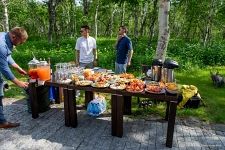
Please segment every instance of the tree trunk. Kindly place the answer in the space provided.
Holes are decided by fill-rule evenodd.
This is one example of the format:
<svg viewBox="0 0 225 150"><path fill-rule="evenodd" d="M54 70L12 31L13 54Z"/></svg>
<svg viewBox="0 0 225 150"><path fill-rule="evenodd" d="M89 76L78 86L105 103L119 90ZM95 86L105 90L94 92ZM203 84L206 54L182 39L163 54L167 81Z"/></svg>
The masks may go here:
<svg viewBox="0 0 225 150"><path fill-rule="evenodd" d="M169 16L170 4L170 0L160 0L159 7L158 19L159 23L159 30L158 41L156 53L156 57L157 59L161 59L164 62L166 54L166 52L169 40Z"/></svg>
<svg viewBox="0 0 225 150"><path fill-rule="evenodd" d="M114 15L116 11L116 6L115 4L112 8L110 20L110 24L109 29L110 36L112 39L113 33L113 27L114 19Z"/></svg>
<svg viewBox="0 0 225 150"><path fill-rule="evenodd" d="M151 45L152 40L154 33L154 29L155 23L157 18L155 14L157 13L157 6L158 0L154 0L154 7L152 12L150 16L151 16L150 19L151 20L149 28L149 43L148 41L149 45Z"/></svg>
<svg viewBox="0 0 225 150"><path fill-rule="evenodd" d="M141 23L140 28L140 36L143 36L144 30L145 24L146 26L146 21L147 17L145 16L147 16L148 8L148 2L146 2L143 7L143 11Z"/></svg>
<svg viewBox="0 0 225 150"><path fill-rule="evenodd" d="M122 7L122 12L121 21L121 25L124 25L125 21L124 23L125 17L125 10L126 2L124 0Z"/></svg>
<svg viewBox="0 0 225 150"><path fill-rule="evenodd" d="M88 8L89 10L88 6L89 8L88 0L83 0L83 10L84 16L88 16Z"/></svg>
<svg viewBox="0 0 225 150"><path fill-rule="evenodd" d="M215 0L211 0L211 6L208 18L207 19L207 23L205 32L204 41L204 47L206 47L208 42L209 42L212 28L213 17L215 4Z"/></svg>
<svg viewBox="0 0 225 150"><path fill-rule="evenodd" d="M98 29L98 12L99 4L99 0L97 0L97 4L95 14L95 20L94 18L95 22L95 38L97 41Z"/></svg>
<svg viewBox="0 0 225 150"><path fill-rule="evenodd" d="M49 44L50 43L52 43L53 39L53 33L55 30L56 14L56 8L55 10L56 6L56 0L50 0L47 2L48 6L49 22L48 37Z"/></svg>
<svg viewBox="0 0 225 150"><path fill-rule="evenodd" d="M138 28L138 11L140 11L138 10L138 6L137 6L134 8L134 36L136 41L138 39L138 29L140 29ZM137 42L137 41L136 42Z"/></svg>
<svg viewBox="0 0 225 150"><path fill-rule="evenodd" d="M7 4L8 6L8 1L6 0L2 0L3 5L4 9L4 22L3 27L4 25L4 31L7 31L8 33L9 29L9 24L8 11Z"/></svg>

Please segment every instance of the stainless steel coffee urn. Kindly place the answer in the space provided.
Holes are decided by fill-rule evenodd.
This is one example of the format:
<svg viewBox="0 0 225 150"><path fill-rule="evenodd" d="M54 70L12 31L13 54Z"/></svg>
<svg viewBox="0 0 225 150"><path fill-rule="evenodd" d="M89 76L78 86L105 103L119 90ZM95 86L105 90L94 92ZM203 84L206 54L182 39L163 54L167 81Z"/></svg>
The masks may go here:
<svg viewBox="0 0 225 150"><path fill-rule="evenodd" d="M174 69L179 67L178 62L174 61L175 60L166 59L164 62L162 72L162 76L161 81L166 82L175 82L175 80Z"/></svg>
<svg viewBox="0 0 225 150"><path fill-rule="evenodd" d="M161 79L161 73L162 67L163 63L162 65L162 60L160 59L154 59L152 63L151 72L152 73L151 78L153 81L159 82Z"/></svg>

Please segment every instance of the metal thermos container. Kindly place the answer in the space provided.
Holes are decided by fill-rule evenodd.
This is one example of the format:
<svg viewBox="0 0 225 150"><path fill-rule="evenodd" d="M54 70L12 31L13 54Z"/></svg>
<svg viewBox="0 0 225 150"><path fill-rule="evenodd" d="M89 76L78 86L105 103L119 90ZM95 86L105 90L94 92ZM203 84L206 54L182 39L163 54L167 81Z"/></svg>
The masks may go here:
<svg viewBox="0 0 225 150"><path fill-rule="evenodd" d="M173 69L163 68L162 71L162 76L161 81L164 82L174 82L175 81L174 70Z"/></svg>
<svg viewBox="0 0 225 150"><path fill-rule="evenodd" d="M153 81L159 82L161 79L162 64L162 60L160 59L154 59L152 63L151 71L152 75L151 77Z"/></svg>
<svg viewBox="0 0 225 150"><path fill-rule="evenodd" d="M173 60L168 59L166 60L165 61L163 65L162 74L162 81L165 82L175 82L175 80L174 69L179 67L178 63L177 62Z"/></svg>

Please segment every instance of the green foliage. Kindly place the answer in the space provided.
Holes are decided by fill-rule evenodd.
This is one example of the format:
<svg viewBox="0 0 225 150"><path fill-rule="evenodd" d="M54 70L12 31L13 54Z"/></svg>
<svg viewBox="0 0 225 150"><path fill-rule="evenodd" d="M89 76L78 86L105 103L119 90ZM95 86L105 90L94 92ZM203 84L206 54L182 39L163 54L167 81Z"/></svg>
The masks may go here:
<svg viewBox="0 0 225 150"><path fill-rule="evenodd" d="M167 57L176 60L180 64L180 69L185 70L193 70L193 68L202 68L206 66L216 66L225 65L225 44L221 42L216 42L209 47L205 48L199 43L187 43L181 40L170 40L168 47L167 53ZM46 39L40 40L36 38L32 38L23 45L17 47L13 54L13 58L23 67L27 68L27 64L32 58L32 51L38 59L46 59L50 58L53 65L60 62L69 62L75 60L74 52L75 42L76 40L72 38L65 39L59 43L55 44L49 44ZM133 42L134 52L132 61L132 65L128 68L128 72L141 72L141 64L150 64L155 54L155 47L149 47L147 44L148 40L143 38ZM97 43L99 66L105 68L114 69L115 55L115 50L114 46L115 42L115 39L105 38L98 38Z"/></svg>

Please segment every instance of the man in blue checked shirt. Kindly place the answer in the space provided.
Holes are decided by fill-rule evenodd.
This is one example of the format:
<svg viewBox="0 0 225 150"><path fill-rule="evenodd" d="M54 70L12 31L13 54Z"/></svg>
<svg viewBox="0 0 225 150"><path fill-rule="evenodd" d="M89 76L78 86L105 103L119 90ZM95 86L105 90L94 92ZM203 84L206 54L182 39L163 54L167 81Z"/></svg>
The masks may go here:
<svg viewBox="0 0 225 150"><path fill-rule="evenodd" d="M13 46L17 46L24 43L27 40L28 36L26 30L20 27L16 27L7 32L0 32L0 128L11 128L16 127L20 125L19 123L12 123L7 121L4 115L3 110L3 104L2 100L4 95L3 90L3 85L4 87L2 75L7 79L12 81L13 83L22 88L27 88L29 83L21 81L16 78L12 72L9 66L11 66L17 70L20 74L25 75L28 73L21 68L20 68L18 64L17 65L11 56L12 51L13 53Z"/></svg>

